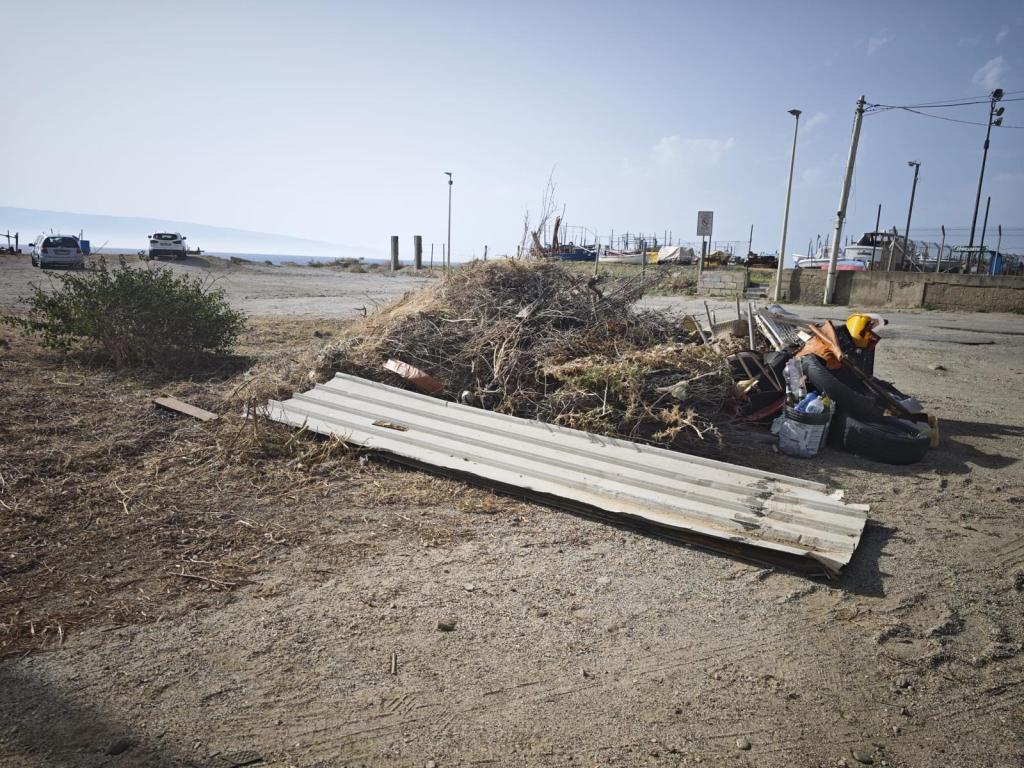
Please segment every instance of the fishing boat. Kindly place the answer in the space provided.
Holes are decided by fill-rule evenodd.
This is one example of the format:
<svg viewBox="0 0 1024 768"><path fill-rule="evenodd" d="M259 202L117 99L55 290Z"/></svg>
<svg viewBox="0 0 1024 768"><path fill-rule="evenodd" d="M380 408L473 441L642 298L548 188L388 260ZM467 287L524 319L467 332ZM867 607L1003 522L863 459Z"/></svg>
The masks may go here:
<svg viewBox="0 0 1024 768"><path fill-rule="evenodd" d="M578 246L572 243L558 245L552 248L548 249L547 256L556 260L580 262L594 261L596 257L596 246Z"/></svg>
<svg viewBox="0 0 1024 768"><path fill-rule="evenodd" d="M628 251L608 249L601 256L601 263L644 264L645 251L638 250L634 251Z"/></svg>

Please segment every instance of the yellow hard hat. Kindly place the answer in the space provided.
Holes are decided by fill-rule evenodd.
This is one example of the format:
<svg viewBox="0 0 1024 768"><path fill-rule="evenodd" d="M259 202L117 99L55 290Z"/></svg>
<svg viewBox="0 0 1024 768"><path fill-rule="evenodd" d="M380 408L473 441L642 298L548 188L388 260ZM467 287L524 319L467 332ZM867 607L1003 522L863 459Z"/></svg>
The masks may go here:
<svg viewBox="0 0 1024 768"><path fill-rule="evenodd" d="M876 318L869 315L856 313L849 316L846 322L846 327L850 334L856 346L860 348L867 348L873 341L877 341L877 335L872 333L872 329L876 323Z"/></svg>

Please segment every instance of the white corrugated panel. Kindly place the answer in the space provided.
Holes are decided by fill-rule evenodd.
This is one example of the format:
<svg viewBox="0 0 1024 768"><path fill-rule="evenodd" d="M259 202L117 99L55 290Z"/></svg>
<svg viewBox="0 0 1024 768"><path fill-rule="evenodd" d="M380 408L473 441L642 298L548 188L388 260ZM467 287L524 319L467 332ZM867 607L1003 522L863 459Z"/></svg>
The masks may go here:
<svg viewBox="0 0 1024 768"><path fill-rule="evenodd" d="M509 416L446 401L339 373L333 380L283 402L270 401L267 414L274 420L300 426L443 473L457 474L507 490L515 490L581 511L599 511L649 525L660 533L691 538L701 545L733 552L737 544L760 548L785 560L818 563L834 574L848 563L858 543L866 521L868 506L843 503L841 493L828 494L825 486L815 482Z"/></svg>

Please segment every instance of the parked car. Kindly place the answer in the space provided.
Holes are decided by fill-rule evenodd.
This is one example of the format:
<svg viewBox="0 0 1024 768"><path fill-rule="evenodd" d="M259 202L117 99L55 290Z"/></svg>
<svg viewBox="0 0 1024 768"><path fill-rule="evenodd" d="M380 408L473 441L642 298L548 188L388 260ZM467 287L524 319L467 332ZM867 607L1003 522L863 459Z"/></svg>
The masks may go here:
<svg viewBox="0 0 1024 768"><path fill-rule="evenodd" d="M184 241L187 239L179 233L171 233L162 232L149 235L149 259L165 257L176 259L184 259L186 256L186 247Z"/></svg>
<svg viewBox="0 0 1024 768"><path fill-rule="evenodd" d="M33 244L31 250L31 261L33 267L44 268L59 266L81 269L85 269L85 257L77 236L52 234L50 235L40 235Z"/></svg>

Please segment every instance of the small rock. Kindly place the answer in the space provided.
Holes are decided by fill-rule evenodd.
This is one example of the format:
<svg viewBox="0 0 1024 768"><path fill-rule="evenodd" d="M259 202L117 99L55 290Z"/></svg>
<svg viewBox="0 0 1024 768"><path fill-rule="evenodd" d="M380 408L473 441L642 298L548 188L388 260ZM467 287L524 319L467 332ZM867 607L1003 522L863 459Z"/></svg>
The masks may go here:
<svg viewBox="0 0 1024 768"><path fill-rule="evenodd" d="M860 763L866 765L872 765L874 761L871 753L861 750L856 750L852 752L852 756Z"/></svg>
<svg viewBox="0 0 1024 768"><path fill-rule="evenodd" d="M540 617L545 617L549 615L549 613L547 609L541 608L537 610L537 616Z"/></svg>
<svg viewBox="0 0 1024 768"><path fill-rule="evenodd" d="M111 743L106 750L107 755L115 756L124 753L130 749L132 745L130 740L126 738L118 738Z"/></svg>
<svg viewBox="0 0 1024 768"><path fill-rule="evenodd" d="M683 709L678 707L674 709L674 714L679 715L683 714Z"/></svg>
<svg viewBox="0 0 1024 768"><path fill-rule="evenodd" d="M739 737L736 741L736 745L738 749L743 750L750 750L752 745L750 741L745 737Z"/></svg>
<svg viewBox="0 0 1024 768"><path fill-rule="evenodd" d="M472 583L468 583L463 586L465 591L469 592L473 592L476 588L476 586Z"/></svg>
<svg viewBox="0 0 1024 768"><path fill-rule="evenodd" d="M936 371L946 371L947 369L942 365L937 363L933 363L928 366L931 370Z"/></svg>
<svg viewBox="0 0 1024 768"><path fill-rule="evenodd" d="M437 630L444 632L451 632L455 630L456 626L456 620L440 620L437 624Z"/></svg>
<svg viewBox="0 0 1024 768"><path fill-rule="evenodd" d="M437 768L437 763L433 760L428 760L425 764L425 768Z"/></svg>

